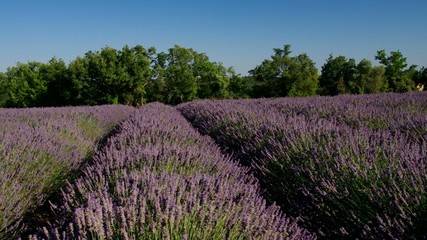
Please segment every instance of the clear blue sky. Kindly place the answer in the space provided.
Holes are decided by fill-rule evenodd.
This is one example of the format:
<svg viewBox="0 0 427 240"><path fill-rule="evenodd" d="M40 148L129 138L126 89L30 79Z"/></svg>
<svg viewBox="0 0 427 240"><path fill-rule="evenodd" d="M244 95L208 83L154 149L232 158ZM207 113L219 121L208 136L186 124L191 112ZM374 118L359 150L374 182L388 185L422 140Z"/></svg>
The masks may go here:
<svg viewBox="0 0 427 240"><path fill-rule="evenodd" d="M37 61L46 62L54 56L61 58L67 63L90 50L99 50L106 46L118 49L127 44L131 46L139 44L147 48L154 47L159 51L166 51L176 44L207 54L212 61L221 62L227 67L233 66L237 72L246 75L248 70L252 69L273 54L273 48L281 48L285 44L291 44L293 54L307 53L316 63L319 70L330 53L360 60L366 58L378 64L374 59L377 50L384 49L388 52L400 50L407 59L409 63L427 67L427 0L421 0L298 0L271 1L267 0L217 0L213 1L193 0L182 1L162 0L142 1L114 0L72 0L68 1L56 0L37 1L31 0L4 0L0 5L0 71L5 72L8 67L20 62Z"/></svg>

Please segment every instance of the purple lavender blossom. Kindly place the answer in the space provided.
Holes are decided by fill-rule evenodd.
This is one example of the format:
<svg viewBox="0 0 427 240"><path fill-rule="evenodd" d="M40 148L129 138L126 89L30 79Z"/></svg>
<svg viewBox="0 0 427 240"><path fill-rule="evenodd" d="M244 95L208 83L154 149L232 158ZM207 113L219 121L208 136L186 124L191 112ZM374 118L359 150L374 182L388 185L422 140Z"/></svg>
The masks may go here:
<svg viewBox="0 0 427 240"><path fill-rule="evenodd" d="M240 166L223 154L210 138L201 136L174 108L156 103L143 106L117 128L117 134L111 137L102 148L95 153L92 164L86 166L80 177L62 189L61 200L56 204L52 204L52 213L56 218L56 222L49 222L42 228L30 235L27 239L49 239L53 238L78 239L184 239L315 239L314 236L283 215L277 206L268 207L265 200L261 197L257 182L252 175L248 174L249 169Z"/></svg>
<svg viewBox="0 0 427 240"><path fill-rule="evenodd" d="M261 99L222 101L202 100L179 105L178 110L202 133L212 136L222 149L239 159L243 165L248 166L260 182L269 200L277 202L284 211L302 220L302 225L326 238L396 239L427 237L425 221L427 214L427 93L393 94L386 94L326 97Z"/></svg>
<svg viewBox="0 0 427 240"><path fill-rule="evenodd" d="M50 194L63 185L67 175L78 168L84 159L93 152L97 141L102 139L103 135L110 131L113 126L136 109L125 106L99 106L97 107L48 108L18 109L0 109L0 239L9 239L14 235L26 229L23 219L25 215L43 203Z"/></svg>

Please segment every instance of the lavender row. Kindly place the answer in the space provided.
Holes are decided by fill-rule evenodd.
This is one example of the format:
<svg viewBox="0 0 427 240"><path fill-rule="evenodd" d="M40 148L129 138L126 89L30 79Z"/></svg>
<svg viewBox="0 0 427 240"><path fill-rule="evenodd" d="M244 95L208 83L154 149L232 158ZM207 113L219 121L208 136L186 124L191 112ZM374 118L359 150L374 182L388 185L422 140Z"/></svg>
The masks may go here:
<svg viewBox="0 0 427 240"><path fill-rule="evenodd" d="M260 195L257 182L248 172L248 168L243 168L221 153L219 149L211 139L200 135L174 108L156 103L143 106L119 127L117 134L110 138L104 148L95 153L93 164L84 169L82 176L62 190L61 201L52 205L51 210L56 220L49 222L36 233L31 234L27 239L219 239L314 239L315 237L284 216L277 206L267 207L265 201Z"/></svg>
<svg viewBox="0 0 427 240"><path fill-rule="evenodd" d="M78 168L82 161L93 151L97 141L117 123L136 109L130 107L122 106L100 106L94 107L50 108L16 109L0 109L0 224L0 239L8 239L26 228L22 221L26 213L41 205L49 195L65 183L65 179L69 172Z"/></svg>
<svg viewBox="0 0 427 240"><path fill-rule="evenodd" d="M332 97L322 97L296 98L289 101L283 101L279 99L250 100L267 109L271 108L277 110L286 115L303 115L309 118L315 117L333 121L339 124L344 124L352 128L356 128L365 127L374 130L387 130L402 133L412 138L417 139L422 138L426 141L427 127L426 123L427 109L427 92L409 92L402 94L394 93L382 94L360 95L348 95ZM249 105L256 106L252 104Z"/></svg>
<svg viewBox="0 0 427 240"><path fill-rule="evenodd" d="M200 132L212 136L221 147L250 167L266 192L267 197L281 206L283 211L302 219L302 225L328 239L333 238L387 239L418 238L426 236L427 202L427 143L426 139L427 113L426 108L427 94L394 94L359 96L267 99L226 101L199 101L177 106L181 112ZM372 127L368 119L388 119L382 127Z"/></svg>

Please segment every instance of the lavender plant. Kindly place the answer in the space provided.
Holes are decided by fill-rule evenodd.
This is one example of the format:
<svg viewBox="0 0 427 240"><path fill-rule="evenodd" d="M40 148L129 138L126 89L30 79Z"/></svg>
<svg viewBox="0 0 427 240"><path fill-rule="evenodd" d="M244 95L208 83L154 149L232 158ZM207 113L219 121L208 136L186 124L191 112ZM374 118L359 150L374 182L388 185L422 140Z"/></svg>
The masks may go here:
<svg viewBox="0 0 427 240"><path fill-rule="evenodd" d="M101 139L115 124L129 115L133 108L124 106L101 106L95 107L51 108L17 109L0 109L0 239L9 239L27 228L23 221L24 216L43 203L49 195L63 185L70 172L77 169L85 158L92 154L97 141Z"/></svg>
<svg viewBox="0 0 427 240"><path fill-rule="evenodd" d="M267 207L265 200L261 197L257 182L248 172L248 168L243 168L224 155L210 138L201 136L178 112L171 107L156 103L143 106L119 126L116 134L108 140L104 148L98 150L93 159L93 164L86 167L80 177L63 188L60 201L51 204L51 214L55 216L54 221L47 222L44 227L29 235L27 239L210 239L314 239L315 237L284 216L276 205Z"/></svg>
<svg viewBox="0 0 427 240"><path fill-rule="evenodd" d="M374 239L414 239L426 237L427 162L426 139L427 113L426 109L427 93L391 94L356 96L266 99L227 101L200 101L179 105L178 110L203 133L212 136L225 151L232 153L246 165L251 167L252 171L259 180L269 199L278 203L284 211L295 217L301 217L303 225L325 238Z"/></svg>

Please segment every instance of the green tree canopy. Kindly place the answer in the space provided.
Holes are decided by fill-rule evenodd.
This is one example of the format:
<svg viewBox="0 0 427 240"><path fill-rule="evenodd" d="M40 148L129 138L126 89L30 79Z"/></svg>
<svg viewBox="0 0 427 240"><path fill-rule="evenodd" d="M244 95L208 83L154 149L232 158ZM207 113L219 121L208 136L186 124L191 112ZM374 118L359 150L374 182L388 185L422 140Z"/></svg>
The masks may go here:
<svg viewBox="0 0 427 240"><path fill-rule="evenodd" d="M221 63L211 62L206 54L197 52L190 48L186 48L177 45L169 49L167 53L162 52L158 53L152 61L153 74L149 86L150 91L149 98L152 101L159 101L171 104L178 104L186 101L190 101L197 98L226 98L230 95L229 91L230 79L237 81L238 76L234 73L233 69L224 67Z"/></svg>
<svg viewBox="0 0 427 240"><path fill-rule="evenodd" d="M256 97L270 97L293 96L308 96L316 94L318 83L318 76L316 68L313 61L309 58L307 54L299 54L301 55L291 57L290 45L284 45L283 49L277 48L273 49L275 54L271 56L271 59L266 59L259 65L250 71L250 75L254 78L255 82L253 89L253 95Z"/></svg>
<svg viewBox="0 0 427 240"><path fill-rule="evenodd" d="M33 61L25 64L21 63L17 63L16 67L10 67L7 69L5 82L2 87L3 88L2 95L6 98L2 100L2 101L6 107L29 107L38 106L40 103L40 97L47 92L47 81L42 78L40 73L40 69L44 67L43 63Z"/></svg>
<svg viewBox="0 0 427 240"><path fill-rule="evenodd" d="M172 104L176 104L187 101L190 101L196 98L197 94L197 81L196 77L193 73L192 66L194 62L194 57L195 51L191 49L187 49L176 45L174 48L170 48L167 57L167 67L165 71L166 84L167 90L166 103Z"/></svg>
<svg viewBox="0 0 427 240"><path fill-rule="evenodd" d="M166 78L167 58L167 53L161 52L157 54L155 48L151 48L151 54L155 57L152 57L151 62L152 75L149 82L147 87L148 89L147 95L148 101L152 102L156 101L161 102L166 102L167 88Z"/></svg>
<svg viewBox="0 0 427 240"><path fill-rule="evenodd" d="M420 70L416 71L416 72L413 77L415 84L423 84L425 85L424 89L427 89L427 69L426 67L422 67Z"/></svg>
<svg viewBox="0 0 427 240"><path fill-rule="evenodd" d="M335 57L331 54L324 65L322 66L321 75L319 79L319 93L322 95L355 94L374 93L384 92L387 88L387 83L384 78L385 67L379 66L373 66L371 60L363 59L358 63L352 58L348 59L343 56L339 56Z"/></svg>
<svg viewBox="0 0 427 240"><path fill-rule="evenodd" d="M372 66L372 62L366 59L362 59L356 66L356 72L354 76L353 81L348 82L350 93L354 94L377 93L384 91L386 86L384 82L384 75L385 69L381 66Z"/></svg>
<svg viewBox="0 0 427 240"><path fill-rule="evenodd" d="M377 93L384 92L387 88L387 83L384 76L385 72L385 68L382 66L374 66L370 72L369 76L368 77L368 81L366 84L366 89L365 93Z"/></svg>
<svg viewBox="0 0 427 240"><path fill-rule="evenodd" d="M157 53L155 48L146 49L139 44L133 47L125 46L118 50L107 46L98 51L89 51L73 60L68 65L61 59L53 58L47 63L34 62L18 63L13 67L9 67L5 73L0 73L0 107L64 106L73 105L124 104L138 106L147 102L157 101L173 105L196 99L210 99L266 97L303 96L319 94L324 95L376 93L389 91L402 92L414 90L417 83L427 84L427 68L416 69L416 66L408 66L406 59L399 51L392 51L388 56L384 49L379 51L375 57L382 65L373 66L371 61L364 59L357 63L354 59L341 56L335 57L331 54L322 67L320 78L314 63L307 54L291 55L291 45L273 49L274 54L250 71L248 76L243 77L236 73L232 67L225 67L221 62L212 62L206 54L197 52L191 48L186 48L176 45L165 52Z"/></svg>
<svg viewBox="0 0 427 240"><path fill-rule="evenodd" d="M0 107L5 106L7 98L8 98L8 92L6 88L7 86L7 78L5 73L1 72L0 73Z"/></svg>
<svg viewBox="0 0 427 240"><path fill-rule="evenodd" d="M413 76L415 73L416 66L413 65L407 68L408 64L406 63L406 59L400 51L391 51L389 56L386 54L385 50L378 50L375 59L385 66L385 76L387 83L388 91L399 92L404 92L414 90L415 84L413 81Z"/></svg>
<svg viewBox="0 0 427 240"><path fill-rule="evenodd" d="M45 93L40 96L39 103L38 105L51 106L59 106L70 105L70 94L69 90L72 86L68 78L68 71L67 66L62 59L58 59L54 57L48 63L41 66L39 70L40 78L44 80L46 84L47 90Z"/></svg>
<svg viewBox="0 0 427 240"><path fill-rule="evenodd" d="M319 93L322 95L336 95L340 94L349 93L356 87L356 63L354 59L348 59L343 56L339 56L335 57L331 54L326 61L326 63L322 66L321 75L319 79Z"/></svg>
<svg viewBox="0 0 427 240"><path fill-rule="evenodd" d="M196 77L198 86L197 98L224 98L228 97L228 86L230 81L230 77L228 76L228 72L233 71L226 68L220 63L210 62L208 57L204 54L196 53L194 56L193 72Z"/></svg>
<svg viewBox="0 0 427 240"><path fill-rule="evenodd" d="M151 76L150 61L150 56L148 51L143 47L139 45L131 48L126 45L121 50L117 50L110 47L106 47L99 51L92 52L92 51L87 52L84 57L79 57L69 64L69 77L73 87L71 91L73 102L78 105L83 104L91 105L104 104L116 104L118 103L138 106L142 104L146 101L146 86Z"/></svg>
<svg viewBox="0 0 427 240"><path fill-rule="evenodd" d="M240 75L235 73L233 69L229 67L228 71L230 75L230 81L228 89L228 93L230 98L236 98L234 99L245 98L250 98L252 89L254 84L254 79L251 77L247 76L243 77Z"/></svg>

